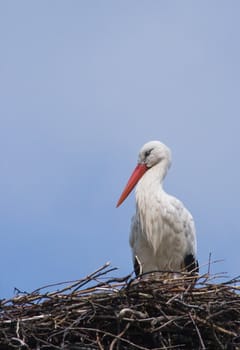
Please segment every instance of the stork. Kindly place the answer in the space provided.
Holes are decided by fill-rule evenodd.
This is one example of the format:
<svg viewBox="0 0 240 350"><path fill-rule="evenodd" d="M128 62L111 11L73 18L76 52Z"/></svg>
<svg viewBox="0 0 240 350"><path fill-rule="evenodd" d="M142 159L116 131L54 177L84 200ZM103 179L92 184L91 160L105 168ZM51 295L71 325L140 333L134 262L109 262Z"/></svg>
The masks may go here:
<svg viewBox="0 0 240 350"><path fill-rule="evenodd" d="M132 252L134 268L136 276L146 273L155 271L168 272L178 272L185 271L193 273L198 273L198 263L196 259L196 238L194 221L191 214L184 206L181 201L165 192L163 188L163 181L171 164L171 151L166 145L158 141L150 141L141 148L138 159L138 163L121 195L117 204L117 207L121 205L136 185L136 212L132 219L130 238L130 244Z"/></svg>

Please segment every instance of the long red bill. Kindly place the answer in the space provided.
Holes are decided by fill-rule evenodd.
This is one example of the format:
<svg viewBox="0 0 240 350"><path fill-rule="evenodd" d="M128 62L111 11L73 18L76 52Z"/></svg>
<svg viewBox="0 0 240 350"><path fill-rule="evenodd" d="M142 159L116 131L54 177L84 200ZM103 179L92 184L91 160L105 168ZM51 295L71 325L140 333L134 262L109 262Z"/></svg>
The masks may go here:
<svg viewBox="0 0 240 350"><path fill-rule="evenodd" d="M146 165L144 164L138 164L134 170L131 176L128 181L128 182L123 191L117 203L116 207L119 207L122 203L127 197L133 189L137 183L143 175L147 170L148 169Z"/></svg>

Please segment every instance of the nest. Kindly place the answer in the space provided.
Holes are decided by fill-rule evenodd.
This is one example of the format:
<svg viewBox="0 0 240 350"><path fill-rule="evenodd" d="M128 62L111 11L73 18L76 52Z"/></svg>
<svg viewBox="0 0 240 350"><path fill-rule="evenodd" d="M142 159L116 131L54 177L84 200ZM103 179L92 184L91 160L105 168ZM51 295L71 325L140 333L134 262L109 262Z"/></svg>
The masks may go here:
<svg viewBox="0 0 240 350"><path fill-rule="evenodd" d="M81 280L43 287L29 294L20 292L13 299L1 301L0 325L0 349L8 350L17 349L45 349L78 350L108 349L112 350L123 349L212 349L240 349L240 311L239 278L222 283L213 283L214 279L207 273L198 278L185 275L174 276L159 274L158 278L152 279L152 275L139 279L134 279L129 276L121 278L112 278L110 274L115 269L106 264L95 272ZM48 291L54 289L58 287L58 291Z"/></svg>

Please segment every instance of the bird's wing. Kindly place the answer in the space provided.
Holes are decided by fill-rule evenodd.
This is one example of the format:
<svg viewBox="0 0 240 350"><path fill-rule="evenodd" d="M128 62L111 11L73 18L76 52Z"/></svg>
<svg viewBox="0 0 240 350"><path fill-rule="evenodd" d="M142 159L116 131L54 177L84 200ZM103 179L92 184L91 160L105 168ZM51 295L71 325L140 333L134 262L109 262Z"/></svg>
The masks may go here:
<svg viewBox="0 0 240 350"><path fill-rule="evenodd" d="M142 272L141 264L138 257L135 255L135 251L134 247L136 242L139 235L140 230L139 221L137 215L132 216L131 225L129 240L129 243L132 249L133 258L133 262L134 270L136 276L139 276Z"/></svg>
<svg viewBox="0 0 240 350"><path fill-rule="evenodd" d="M153 257L154 252L153 247L155 246L157 251L161 252L161 257L165 256L162 249L158 250L162 243L163 232L165 232L165 237L172 235L177 237L179 246L180 246L182 258L181 266L188 271L197 270L196 251L196 238L194 221L190 213L179 200L171 196L167 195L157 204L159 209L155 212L151 209L150 211L153 219L152 222L157 222L158 226L156 229L157 235L147 236L142 226L142 222L140 222L140 217L137 213L133 216L132 220L129 240L133 255L133 261L136 267L138 266L136 259L136 255L142 263L150 270L154 270L155 263ZM151 245L151 240L155 239L155 243ZM172 243L175 252L174 239ZM135 268L136 273L137 268Z"/></svg>
<svg viewBox="0 0 240 350"><path fill-rule="evenodd" d="M131 220L131 224L129 240L130 246L133 247L134 243L136 240L136 236L138 229L138 225L136 215L134 215Z"/></svg>
<svg viewBox="0 0 240 350"><path fill-rule="evenodd" d="M163 214L163 223L166 227L166 225L171 226L171 229L177 234L181 234L185 242L185 249L183 259L183 266L189 271L195 270L197 273L198 269L198 264L196 258L196 233L194 221L192 216L188 210L185 207L181 201L174 197L168 195L168 204L165 208L165 212Z"/></svg>

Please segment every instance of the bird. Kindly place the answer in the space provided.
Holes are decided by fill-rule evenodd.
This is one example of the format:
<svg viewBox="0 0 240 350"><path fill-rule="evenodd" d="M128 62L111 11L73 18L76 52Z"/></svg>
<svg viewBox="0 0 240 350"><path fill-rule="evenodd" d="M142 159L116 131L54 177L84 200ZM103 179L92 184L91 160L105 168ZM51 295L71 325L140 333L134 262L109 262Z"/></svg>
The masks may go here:
<svg viewBox="0 0 240 350"><path fill-rule="evenodd" d="M132 219L129 241L131 247L134 270L137 277L152 272L172 272L176 273L187 272L193 274L197 274L199 270L198 263L196 256L196 231L194 221L191 214L180 200L169 194L163 188L163 181L171 164L171 150L163 143L159 141L150 141L143 145L139 153L137 165L129 179L117 203L118 208L136 186L135 196L136 198L136 212Z"/></svg>

